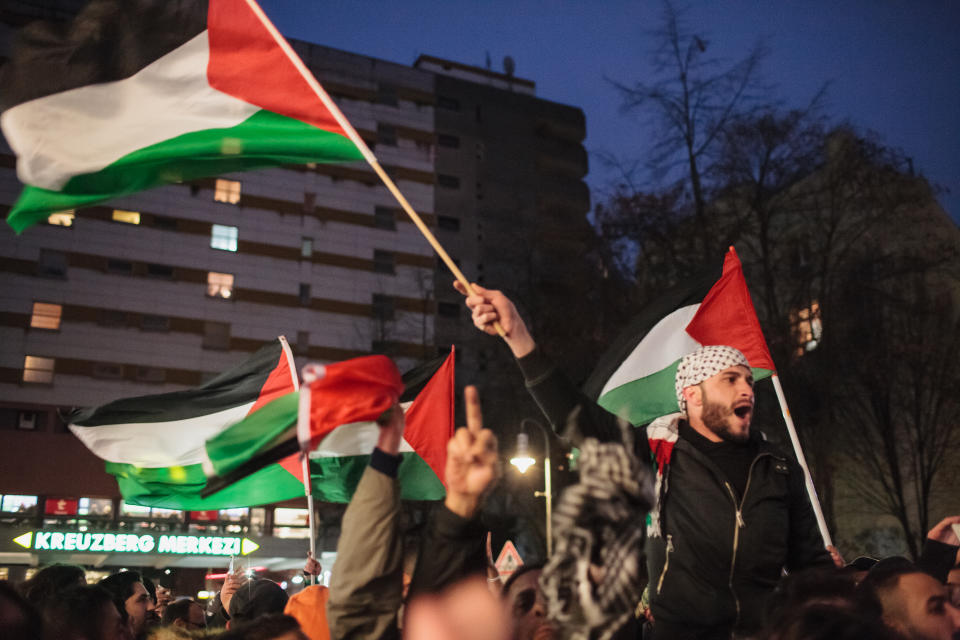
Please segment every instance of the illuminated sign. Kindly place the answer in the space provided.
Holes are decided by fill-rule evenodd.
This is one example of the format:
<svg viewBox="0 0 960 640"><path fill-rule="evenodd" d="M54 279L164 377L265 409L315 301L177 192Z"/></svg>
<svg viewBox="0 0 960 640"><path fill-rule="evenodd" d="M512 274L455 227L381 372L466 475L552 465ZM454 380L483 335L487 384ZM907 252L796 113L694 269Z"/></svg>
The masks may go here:
<svg viewBox="0 0 960 640"><path fill-rule="evenodd" d="M145 553L210 556L248 555L260 547L257 543L247 538L191 535L84 532L67 532L31 531L14 538L14 542L27 549L41 551L68 551L110 553Z"/></svg>

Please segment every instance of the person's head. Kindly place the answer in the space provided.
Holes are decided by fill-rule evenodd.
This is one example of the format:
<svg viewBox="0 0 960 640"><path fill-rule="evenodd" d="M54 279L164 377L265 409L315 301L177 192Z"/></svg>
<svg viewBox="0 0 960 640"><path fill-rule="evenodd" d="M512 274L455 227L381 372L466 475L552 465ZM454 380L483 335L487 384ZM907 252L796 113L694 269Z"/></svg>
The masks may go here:
<svg viewBox="0 0 960 640"><path fill-rule="evenodd" d="M168 604L161 619L161 625L171 625L191 630L206 628L206 618L204 608L197 602L189 598L181 598Z"/></svg>
<svg viewBox="0 0 960 640"><path fill-rule="evenodd" d="M956 563L953 569L948 574L947 583L947 587L951 602L955 606L960 607L960 551L958 551L956 558Z"/></svg>
<svg viewBox="0 0 960 640"><path fill-rule="evenodd" d="M850 608L831 606L827 604L817 604L787 612L778 625L762 636L766 640L858 640L869 637L873 640L902 640L901 636L883 624L878 618L865 615L861 612Z"/></svg>
<svg viewBox="0 0 960 640"><path fill-rule="evenodd" d="M960 640L960 609L951 604L948 598L946 587L931 576L921 571L904 558L890 558L879 562L869 573L860 585L871 593L881 605L883 621L889 626L911 640Z"/></svg>
<svg viewBox="0 0 960 640"><path fill-rule="evenodd" d="M782 629L788 622L800 624L805 629L808 622L801 619L800 614L805 609L814 608L818 610L831 609L856 612L858 616L873 619L879 622L881 614L879 606L863 600L859 597L855 576L849 572L841 572L831 568L815 568L793 572L780 580L767 602L766 625L769 630Z"/></svg>
<svg viewBox="0 0 960 640"><path fill-rule="evenodd" d="M54 564L40 570L29 580L23 583L20 588L21 592L28 601L35 606L40 607L46 599L56 596L62 591L70 587L86 585L85 571L82 567L66 564Z"/></svg>
<svg viewBox="0 0 960 640"><path fill-rule="evenodd" d="M32 640L42 637L42 625L40 616L35 607L29 602L8 581L0 581L0 637L11 640Z"/></svg>
<svg viewBox="0 0 960 640"><path fill-rule="evenodd" d="M285 591L276 583L264 578L255 578L242 585L232 597L229 604L230 628L242 623L248 622L266 615L283 613L289 598Z"/></svg>
<svg viewBox="0 0 960 640"><path fill-rule="evenodd" d="M118 608L126 613L133 635L139 635L144 629L150 612L154 609L155 605L142 581L141 573L134 571L125 571L108 576L98 583L110 592Z"/></svg>
<svg viewBox="0 0 960 640"><path fill-rule="evenodd" d="M239 624L231 624L227 632L217 637L217 640L310 640L303 632L295 618L282 614L270 614L258 617L255 621L249 620Z"/></svg>
<svg viewBox="0 0 960 640"><path fill-rule="evenodd" d="M66 589L55 599L49 600L43 611L48 638L60 640L129 640L133 637L131 630L116 606L114 596L106 589L97 585L83 585Z"/></svg>
<svg viewBox="0 0 960 640"><path fill-rule="evenodd" d="M728 346L712 345L701 347L681 359L675 378L675 389L681 412L686 415L690 424L709 439L742 442L748 440L755 400L752 373L746 358L739 350Z"/></svg>
<svg viewBox="0 0 960 640"><path fill-rule="evenodd" d="M548 631L550 625L546 617L547 605L538 580L542 572L542 565L524 565L510 576L501 590L501 597L509 617L513 624L513 640L531 640L536 636L538 640L555 637Z"/></svg>

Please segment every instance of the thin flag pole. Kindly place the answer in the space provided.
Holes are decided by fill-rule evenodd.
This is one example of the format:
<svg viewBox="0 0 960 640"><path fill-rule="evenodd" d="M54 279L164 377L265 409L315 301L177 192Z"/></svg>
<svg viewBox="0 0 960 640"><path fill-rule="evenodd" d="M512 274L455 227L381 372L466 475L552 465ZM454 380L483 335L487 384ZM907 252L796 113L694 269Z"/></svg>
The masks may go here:
<svg viewBox="0 0 960 640"><path fill-rule="evenodd" d="M807 492L815 515L820 532L826 546L834 546L823 515L821 505L816 492L808 466L806 462L784 393L777 374L773 374L772 379L785 423L799 464L803 470Z"/></svg>
<svg viewBox="0 0 960 640"><path fill-rule="evenodd" d="M302 367L301 376L303 381L300 391L298 406L297 436L300 447L300 459L302 467L303 480L308 509L309 542L311 556L316 558L316 534L314 500L309 465L309 455L311 428L310 414L311 408L312 384L326 375L323 365L309 364ZM314 575L309 578L310 584L314 584Z"/></svg>
<svg viewBox="0 0 960 640"><path fill-rule="evenodd" d="M379 163L374 154L292 48L261 9L255 0L246 0L248 5L304 79L367 161L447 267L471 296L475 293L470 283L421 218L415 211ZM500 337L505 337L505 332L499 322L495 322L495 327Z"/></svg>

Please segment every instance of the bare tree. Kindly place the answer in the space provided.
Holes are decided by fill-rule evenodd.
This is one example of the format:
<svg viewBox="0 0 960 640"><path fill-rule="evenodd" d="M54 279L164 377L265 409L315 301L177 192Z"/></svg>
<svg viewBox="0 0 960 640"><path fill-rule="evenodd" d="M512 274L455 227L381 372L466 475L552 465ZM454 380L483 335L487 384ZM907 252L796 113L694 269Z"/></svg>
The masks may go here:
<svg viewBox="0 0 960 640"><path fill-rule="evenodd" d="M749 110L757 98L759 65L767 53L763 44L756 44L745 58L732 64L707 56L709 42L705 35L692 33L683 23L682 14L669 1L664 0L663 27L654 34L655 46L652 60L656 77L650 82L638 81L632 84L613 81L622 96L624 111L641 113L651 117L652 128L658 132L647 166L656 177L668 180L671 186L682 185L684 194L689 190L689 199L703 237L707 237L708 203L711 197L705 175L705 170L724 130L735 116Z"/></svg>

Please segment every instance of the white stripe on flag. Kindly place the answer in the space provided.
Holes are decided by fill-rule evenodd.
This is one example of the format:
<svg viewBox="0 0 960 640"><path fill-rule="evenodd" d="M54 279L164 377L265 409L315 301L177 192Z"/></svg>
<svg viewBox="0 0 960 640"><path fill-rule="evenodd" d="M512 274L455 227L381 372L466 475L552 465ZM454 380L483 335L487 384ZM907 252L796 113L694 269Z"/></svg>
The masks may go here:
<svg viewBox="0 0 960 640"><path fill-rule="evenodd" d="M61 189L71 177L99 171L134 151L184 134L208 129L232 127L241 123L258 111L258 107L213 89L208 82L206 72L209 56L208 36L206 30L125 80L82 87L32 100L7 110L0 117L0 124L9 144L18 156L17 173L23 183L56 191Z"/></svg>
<svg viewBox="0 0 960 640"><path fill-rule="evenodd" d="M367 455L371 453L377 442L379 434L379 426L374 422L369 421L342 425L334 430L322 440L314 451L310 452L309 457L313 459ZM415 451L406 440L402 438L399 450L402 453ZM407 402L400 404L405 413L413 402Z"/></svg>
<svg viewBox="0 0 960 640"><path fill-rule="evenodd" d="M205 442L235 423L243 419L254 405L254 401L245 404L202 416L176 421L88 426L70 425L71 431L97 456L111 462L130 464L143 467L160 467L181 466L202 463L206 460Z"/></svg>
<svg viewBox="0 0 960 640"><path fill-rule="evenodd" d="M600 396L617 387L661 371L700 346L685 330L700 306L699 303L677 309L660 320L646 335L606 382Z"/></svg>

